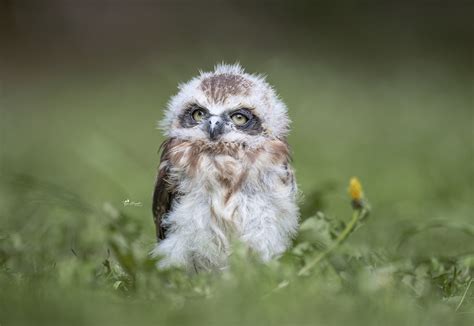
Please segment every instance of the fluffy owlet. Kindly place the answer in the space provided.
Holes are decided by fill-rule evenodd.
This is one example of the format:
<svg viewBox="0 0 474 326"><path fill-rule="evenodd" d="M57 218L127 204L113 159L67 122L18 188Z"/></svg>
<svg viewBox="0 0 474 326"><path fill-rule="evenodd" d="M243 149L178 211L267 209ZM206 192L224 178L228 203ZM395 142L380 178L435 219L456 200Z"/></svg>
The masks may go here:
<svg viewBox="0 0 474 326"><path fill-rule="evenodd" d="M159 267L181 266L191 271L220 269L226 266L232 240L239 240L265 261L282 254L288 247L298 227L297 187L291 166L287 138L289 123L286 106L263 77L245 73L239 65L218 65L213 72L203 73L179 87L179 92L169 102L162 125L167 138L161 147L162 153L153 198L153 212L158 242L152 254L161 257Z"/></svg>

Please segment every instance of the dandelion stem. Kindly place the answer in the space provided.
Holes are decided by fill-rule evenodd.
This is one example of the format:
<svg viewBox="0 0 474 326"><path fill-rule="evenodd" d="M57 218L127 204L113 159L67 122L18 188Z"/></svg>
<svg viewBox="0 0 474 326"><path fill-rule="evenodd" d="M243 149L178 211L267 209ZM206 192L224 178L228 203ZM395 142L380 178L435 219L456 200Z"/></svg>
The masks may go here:
<svg viewBox="0 0 474 326"><path fill-rule="evenodd" d="M298 272L298 276L304 275L320 262L322 260L331 254L339 245L345 241L348 237L355 229L358 223L366 213L366 210L362 208L363 209L355 209L353 212L351 221L347 224L345 228L339 235L332 245L328 247L325 251L322 252L312 260L308 263Z"/></svg>

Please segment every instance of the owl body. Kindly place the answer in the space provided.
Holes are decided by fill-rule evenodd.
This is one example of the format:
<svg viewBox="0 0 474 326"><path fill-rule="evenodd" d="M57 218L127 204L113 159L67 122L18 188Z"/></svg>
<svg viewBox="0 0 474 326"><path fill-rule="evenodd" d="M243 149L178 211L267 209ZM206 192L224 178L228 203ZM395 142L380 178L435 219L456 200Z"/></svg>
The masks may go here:
<svg viewBox="0 0 474 326"><path fill-rule="evenodd" d="M261 77L245 74L239 66L218 66L214 72L203 74L180 88L181 92L171 100L164 124L168 137L162 147L162 154L154 196L154 213L159 241L153 251L153 255L160 256L159 267L180 266L192 271L211 270L225 267L231 250L231 243L235 240L243 243L263 260L267 261L283 253L288 247L298 227L297 187L290 163L289 149L286 141L287 123L286 108ZM264 110L280 108L282 121L275 126L281 130L270 127L271 120L264 115Z"/></svg>

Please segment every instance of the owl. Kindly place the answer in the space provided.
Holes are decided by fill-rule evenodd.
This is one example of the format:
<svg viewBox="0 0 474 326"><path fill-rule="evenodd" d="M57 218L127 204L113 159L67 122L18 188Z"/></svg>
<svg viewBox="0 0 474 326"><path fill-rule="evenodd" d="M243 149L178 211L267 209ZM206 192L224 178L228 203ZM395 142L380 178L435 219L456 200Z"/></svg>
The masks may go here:
<svg viewBox="0 0 474 326"><path fill-rule="evenodd" d="M290 164L290 153L287 138L290 123L286 106L262 76L247 73L238 65L220 64L211 72L203 72L188 82L180 85L178 93L169 101L161 127L167 137L161 147L161 157L153 197L153 213L158 241L151 255L162 257L158 262L158 268L180 267L192 272L217 270L225 268L232 250L231 244L238 240L264 262L281 255L289 246L298 228L299 212L297 204L297 187L293 170Z"/></svg>

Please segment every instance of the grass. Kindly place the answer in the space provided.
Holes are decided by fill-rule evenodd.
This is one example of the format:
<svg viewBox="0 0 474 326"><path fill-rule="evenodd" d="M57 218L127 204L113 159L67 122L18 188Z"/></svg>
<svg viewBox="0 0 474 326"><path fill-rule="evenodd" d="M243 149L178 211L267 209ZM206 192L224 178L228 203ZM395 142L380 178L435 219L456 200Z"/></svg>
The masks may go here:
<svg viewBox="0 0 474 326"><path fill-rule="evenodd" d="M364 74L309 62L296 64L292 57L275 60L242 60L249 70L266 72L288 105L293 123L290 139L298 181L303 194L301 230L291 250L279 260L263 266L236 243L228 272L190 276L178 270L158 272L148 254L155 242L150 199L158 157L156 152L163 138L154 127L177 83L190 77L203 65L191 61L178 69L175 62L147 62L125 69L93 75L77 72L51 74L45 77L30 77L6 87L2 101L2 155L0 201L0 325L45 324L71 325L128 324L216 325L235 324L471 325L474 320L474 231L472 227L474 168L472 98L469 79L453 68L424 63L396 66L388 75ZM346 183L352 175L360 176L372 206L371 216L346 233L352 211ZM140 205L123 205L127 199ZM316 260L311 269L298 272ZM215 59L207 58L211 67Z"/></svg>

